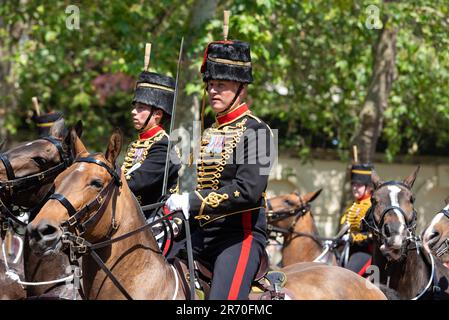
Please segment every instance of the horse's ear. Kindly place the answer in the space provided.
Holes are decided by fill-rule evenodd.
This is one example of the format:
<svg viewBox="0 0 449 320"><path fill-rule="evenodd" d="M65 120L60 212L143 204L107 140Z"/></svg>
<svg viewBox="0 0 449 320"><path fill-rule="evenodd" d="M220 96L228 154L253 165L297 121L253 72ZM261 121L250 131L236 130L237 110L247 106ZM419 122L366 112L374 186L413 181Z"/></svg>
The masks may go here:
<svg viewBox="0 0 449 320"><path fill-rule="evenodd" d="M322 191L322 189L319 189L319 190L312 192L308 193L304 196L303 201L309 203L307 202L312 202L319 196Z"/></svg>
<svg viewBox="0 0 449 320"><path fill-rule="evenodd" d="M77 135L80 139L82 137L83 129L83 124L81 120L79 120L75 125L75 130L77 134Z"/></svg>
<svg viewBox="0 0 449 320"><path fill-rule="evenodd" d="M117 158L121 151L123 140L123 136L122 131L118 128L116 128L110 138L108 146L105 155L106 159L112 164L115 164L115 162Z"/></svg>
<svg viewBox="0 0 449 320"><path fill-rule="evenodd" d="M373 183L374 189L377 189L382 183L380 179L380 178L375 170L372 170L371 177L371 179Z"/></svg>
<svg viewBox="0 0 449 320"><path fill-rule="evenodd" d="M65 126L65 122L64 118L61 118L56 121L53 124L50 128L49 133L49 135L62 140L65 136L67 133Z"/></svg>
<svg viewBox="0 0 449 320"><path fill-rule="evenodd" d="M72 154L73 159L74 158L79 154L88 152L82 141L79 138L76 129L77 128L70 126L64 140L65 145L68 146L68 147Z"/></svg>
<svg viewBox="0 0 449 320"><path fill-rule="evenodd" d="M415 181L418 173L420 169L420 165L418 165L416 169L415 169L413 173L403 180L403 183L409 187L410 188L412 188Z"/></svg>

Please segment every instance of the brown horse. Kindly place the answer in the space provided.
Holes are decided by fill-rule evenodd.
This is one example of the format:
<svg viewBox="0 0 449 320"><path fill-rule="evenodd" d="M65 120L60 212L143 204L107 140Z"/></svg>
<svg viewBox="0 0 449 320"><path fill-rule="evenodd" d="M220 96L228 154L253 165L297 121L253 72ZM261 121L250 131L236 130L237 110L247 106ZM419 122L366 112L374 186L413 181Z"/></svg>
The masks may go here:
<svg viewBox="0 0 449 320"><path fill-rule="evenodd" d="M374 233L374 240L373 265L377 266L381 283L397 291L402 299L413 299L428 298L437 299L449 297L449 270L443 266L441 262L436 259L424 249L419 238L415 234L417 215L414 209L414 196L411 190L417 175L419 166L413 173L401 182L397 181L382 182L376 173L372 172L372 180L375 188L372 198L372 207L366 218L366 223Z"/></svg>
<svg viewBox="0 0 449 320"><path fill-rule="evenodd" d="M430 224L423 232L423 243L426 249L431 252L443 262L447 265L449 262L449 199L446 199L446 205L440 212L435 215Z"/></svg>
<svg viewBox="0 0 449 320"><path fill-rule="evenodd" d="M31 220L51 193L53 182L57 175L70 165L73 155L64 140L69 132L65 127L64 120L60 119L51 127L49 137L40 139L19 145L4 153L0 154L0 198L2 202L0 210L0 220L14 227L14 231L20 230L20 221L14 221L15 216L28 216ZM64 267L68 265L68 258L64 255L59 255L54 262L47 263L30 254L25 242L23 250L24 259L18 258L15 264L9 263L9 267L11 267L20 274L25 272L27 282L38 282L57 279L66 276ZM17 299L26 297L26 293L19 284L6 277L3 251L0 249L1 258L0 269L1 299ZM52 289L50 294L56 296L61 294L61 290L67 290L67 286L62 285L55 289L51 285L35 287L31 286L27 287L27 296L33 296L40 295ZM81 136L82 126L80 122L76 128ZM14 241L20 241L21 236L15 236ZM10 237L9 231L2 234ZM26 230L22 226L22 234ZM7 215L8 211L11 215Z"/></svg>
<svg viewBox="0 0 449 320"><path fill-rule="evenodd" d="M281 262L284 267L298 262L311 262L318 258L320 262L324 262L331 265L337 265L337 261L335 255L324 247L316 226L311 209L310 203L318 197L322 190L308 193L302 196L296 192L271 198L267 202L269 209L267 216L268 224L276 228L268 227L268 228L279 233L283 233L282 260Z"/></svg>
<svg viewBox="0 0 449 320"><path fill-rule="evenodd" d="M153 235L147 228L137 233L129 233L145 226L145 219L138 203L126 183L118 182L125 181L123 173L119 174L113 169L116 159L120 152L123 138L120 133L114 132L110 139L105 155L88 153L73 130L71 138L78 157L74 164L55 179L55 195L47 202L27 228L31 248L38 254L44 256L59 252L69 243L74 251L83 254L82 262L84 295L89 299L121 299L125 298L144 299L186 299L186 294L179 287L183 279L166 260L160 251ZM297 264L289 267L286 271L288 279L286 286L298 299L385 299L383 293L367 280L346 269L314 263L312 266ZM103 241L101 246L98 241Z"/></svg>

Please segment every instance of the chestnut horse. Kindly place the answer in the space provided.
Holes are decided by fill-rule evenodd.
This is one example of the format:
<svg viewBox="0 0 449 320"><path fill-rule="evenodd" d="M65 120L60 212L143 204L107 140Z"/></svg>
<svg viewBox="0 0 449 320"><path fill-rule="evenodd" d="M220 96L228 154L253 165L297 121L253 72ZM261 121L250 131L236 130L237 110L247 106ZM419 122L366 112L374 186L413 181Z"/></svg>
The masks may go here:
<svg viewBox="0 0 449 320"><path fill-rule="evenodd" d="M186 299L180 284L183 280L174 268L163 256L151 231L145 228L145 218L137 201L130 190L122 173L118 174L114 166L122 145L122 134L116 131L112 134L105 154L89 154L72 129L71 142L78 156L73 165L58 176L55 181L55 194L43 207L27 228L30 246L38 255L44 256L61 252L68 244L75 254L84 254L82 260L84 296L89 299ZM384 294L367 280L348 270L338 267L313 263L313 265L305 264L295 264L285 269L288 279L286 286L297 299L385 299Z"/></svg>
<svg viewBox="0 0 449 320"><path fill-rule="evenodd" d="M332 251L333 247L324 248L322 239L319 235L311 210L310 203L318 197L322 190L321 189L301 196L296 192L271 198L267 202L269 210L267 214L268 230L283 234L282 255L282 266L287 266L299 262L310 262L316 259L331 265L337 265L337 261L335 255ZM332 243L325 244L332 247Z"/></svg>
<svg viewBox="0 0 449 320"><path fill-rule="evenodd" d="M435 215L430 224L423 232L423 243L426 249L431 252L445 264L447 265L449 262L449 199L446 199L446 205L440 212Z"/></svg>
<svg viewBox="0 0 449 320"><path fill-rule="evenodd" d="M29 218L31 220L50 195L53 182L57 175L70 165L73 158L71 151L64 142L69 131L65 127L64 120L60 119L51 126L49 137L37 139L37 140L19 145L4 153L0 154L0 197L1 201L0 218L5 224L15 228L7 232L3 230L2 237L7 236L9 244L5 247L10 247L11 231L20 232L21 228L23 234L14 236L13 240L20 243L25 230L20 225ZM9 267L14 269L23 279L22 272L29 275L24 279L28 282L41 282L66 277L65 268L68 264L68 258L64 255L57 256L53 262L45 262L30 254L25 242L23 249L23 258L18 256L13 264L8 255ZM4 245L0 245L1 260L0 269L0 298L5 299L17 299L29 296L36 296L46 293L53 296L61 295L62 290L67 290L67 286L63 285L55 289L51 286L27 286L27 292L17 283L6 276L3 249ZM81 136L82 126L80 122L76 128ZM21 217L22 221L16 218Z"/></svg>
<svg viewBox="0 0 449 320"><path fill-rule="evenodd" d="M402 299L418 299L422 298L439 299L447 299L449 295L449 269L445 268L441 262L426 251L423 246L419 237L415 235L417 216L414 206L414 196L411 190L419 170L419 166L412 174L402 181L394 181L382 182L374 170L371 177L375 188L372 197L372 207L365 217L365 221L374 234L373 265L378 267L381 283L397 291Z"/></svg>

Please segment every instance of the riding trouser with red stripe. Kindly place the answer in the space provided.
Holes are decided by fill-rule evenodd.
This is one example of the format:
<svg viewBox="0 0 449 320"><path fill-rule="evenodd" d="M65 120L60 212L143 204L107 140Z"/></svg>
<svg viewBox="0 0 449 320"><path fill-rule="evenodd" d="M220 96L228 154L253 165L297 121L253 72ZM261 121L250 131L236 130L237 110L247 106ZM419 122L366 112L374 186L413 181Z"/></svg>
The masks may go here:
<svg viewBox="0 0 449 320"><path fill-rule="evenodd" d="M265 249L264 243L260 238L264 238L257 235L251 230L245 230L238 233L228 233L226 238L216 238L214 245L208 245L198 252L198 246L194 246L195 257L213 272L213 277L209 299L214 300L237 300L248 299L251 288L251 284L255 277L259 267L260 261Z"/></svg>
<svg viewBox="0 0 449 320"><path fill-rule="evenodd" d="M351 248L350 255L346 268L355 272L362 276L364 276L368 268L371 264L372 258L372 251L371 246L367 243L362 245L358 245L354 244Z"/></svg>

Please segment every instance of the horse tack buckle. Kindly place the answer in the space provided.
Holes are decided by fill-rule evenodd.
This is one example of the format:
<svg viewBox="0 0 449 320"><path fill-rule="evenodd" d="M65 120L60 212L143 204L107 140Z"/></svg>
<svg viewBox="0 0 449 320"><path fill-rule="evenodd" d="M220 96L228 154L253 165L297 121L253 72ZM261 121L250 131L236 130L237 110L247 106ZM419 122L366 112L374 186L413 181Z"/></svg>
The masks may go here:
<svg viewBox="0 0 449 320"><path fill-rule="evenodd" d="M81 237L76 237L75 239L76 249L77 247L77 252L82 254L87 252L87 247L85 243L85 239Z"/></svg>
<svg viewBox="0 0 449 320"><path fill-rule="evenodd" d="M38 176L38 181L40 181L44 179L45 177L44 173L40 173Z"/></svg>
<svg viewBox="0 0 449 320"><path fill-rule="evenodd" d="M74 226L77 222L76 218L73 216L71 216L71 218L70 216L68 220L67 218L67 224L68 222L69 226Z"/></svg>

